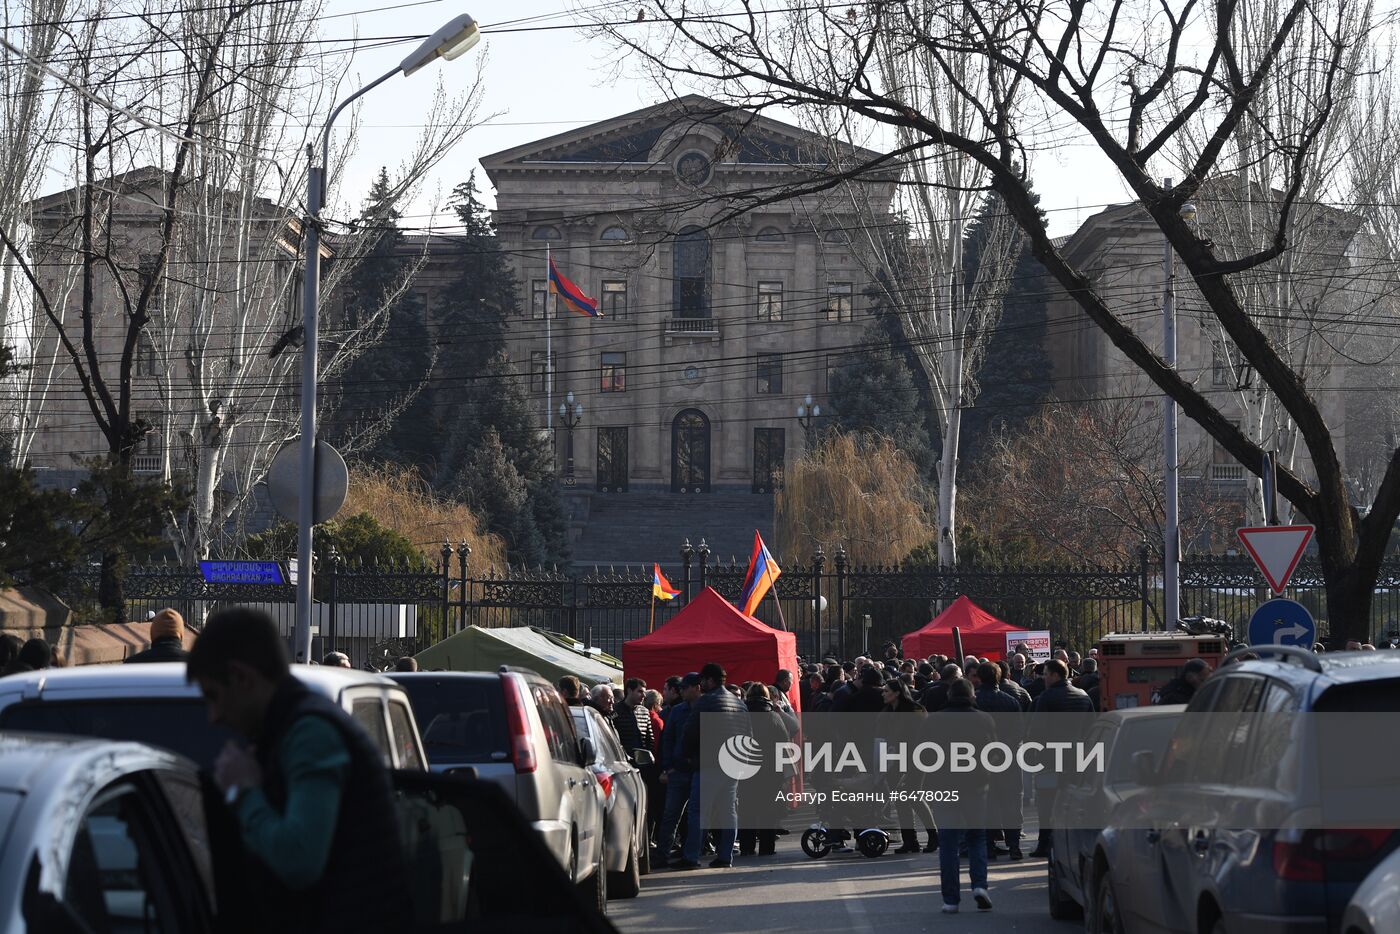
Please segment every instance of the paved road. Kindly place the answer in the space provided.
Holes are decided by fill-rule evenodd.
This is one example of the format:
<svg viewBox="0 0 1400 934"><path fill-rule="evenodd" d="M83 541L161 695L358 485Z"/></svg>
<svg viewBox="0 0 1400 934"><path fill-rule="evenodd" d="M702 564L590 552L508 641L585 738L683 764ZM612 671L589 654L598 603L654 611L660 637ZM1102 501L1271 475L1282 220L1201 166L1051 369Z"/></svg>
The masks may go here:
<svg viewBox="0 0 1400 934"><path fill-rule="evenodd" d="M958 915L941 915L936 854L888 855L872 860L856 854L833 854L822 860L810 860L801 851L795 835L781 838L777 857L736 859L733 870L663 871L644 877L642 893L634 900L609 902L610 918L623 934L665 934L669 932L748 931L763 934L825 930L860 932L987 932L991 934L1067 934L1084 929L1081 923L1053 922L1046 911L1045 860L991 863L989 883L994 909L978 913L966 888L963 893L962 910Z"/></svg>

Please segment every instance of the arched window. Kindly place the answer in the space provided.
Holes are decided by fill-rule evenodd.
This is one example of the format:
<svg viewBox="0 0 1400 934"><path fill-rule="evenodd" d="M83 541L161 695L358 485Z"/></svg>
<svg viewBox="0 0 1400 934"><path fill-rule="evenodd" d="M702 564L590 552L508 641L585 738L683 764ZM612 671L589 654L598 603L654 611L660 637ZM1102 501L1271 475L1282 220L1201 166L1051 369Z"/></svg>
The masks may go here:
<svg viewBox="0 0 1400 934"><path fill-rule="evenodd" d="M782 242L786 239L784 233L778 228L774 226L766 226L757 233L755 240L759 242Z"/></svg>
<svg viewBox="0 0 1400 934"><path fill-rule="evenodd" d="M848 243L850 238L848 232L840 227L827 232L823 238L825 243L844 245Z"/></svg>
<svg viewBox="0 0 1400 934"><path fill-rule="evenodd" d="M558 228L550 225L543 225L535 228L531 236L533 240L558 240L563 238Z"/></svg>
<svg viewBox="0 0 1400 934"><path fill-rule="evenodd" d="M626 230L622 226L614 225L608 227L602 231L599 239L603 241L625 241L629 240L629 236Z"/></svg>
<svg viewBox="0 0 1400 934"><path fill-rule="evenodd" d="M702 229L694 225L683 229L676 235L673 246L673 315L680 318L710 318L709 283L711 256L709 235Z"/></svg>

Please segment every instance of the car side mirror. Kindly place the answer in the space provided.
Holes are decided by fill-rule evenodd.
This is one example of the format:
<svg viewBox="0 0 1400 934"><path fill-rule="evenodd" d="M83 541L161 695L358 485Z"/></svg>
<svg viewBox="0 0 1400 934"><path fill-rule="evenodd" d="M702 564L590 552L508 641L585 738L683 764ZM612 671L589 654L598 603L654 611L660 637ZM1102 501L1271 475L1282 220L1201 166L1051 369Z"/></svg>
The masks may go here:
<svg viewBox="0 0 1400 934"><path fill-rule="evenodd" d="M649 767L655 764L655 758L652 752L646 749L635 749L633 752L633 760L636 765L640 767Z"/></svg>
<svg viewBox="0 0 1400 934"><path fill-rule="evenodd" d="M592 765L596 759L596 748L590 736L584 736L578 739L578 744L580 764L585 766Z"/></svg>
<svg viewBox="0 0 1400 934"><path fill-rule="evenodd" d="M1132 755L1133 771L1135 783L1141 786L1150 786L1158 783L1159 777L1155 753L1150 750L1139 750Z"/></svg>

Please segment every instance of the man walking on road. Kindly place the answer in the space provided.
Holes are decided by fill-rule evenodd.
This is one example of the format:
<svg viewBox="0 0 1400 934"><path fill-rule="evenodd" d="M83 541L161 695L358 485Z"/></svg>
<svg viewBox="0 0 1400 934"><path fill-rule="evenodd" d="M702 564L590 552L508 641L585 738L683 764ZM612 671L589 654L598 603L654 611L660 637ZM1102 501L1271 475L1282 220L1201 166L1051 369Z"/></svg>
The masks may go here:
<svg viewBox="0 0 1400 934"><path fill-rule="evenodd" d="M671 859L677 828L691 798L692 783L696 766L684 757L681 741L694 706L701 694L699 673L691 672L682 677L679 684L680 701L672 706L661 739L661 780L666 790L664 813L658 826L655 851L651 861L652 868L665 868Z"/></svg>
<svg viewBox="0 0 1400 934"><path fill-rule="evenodd" d="M959 785L958 804L936 808L935 817L938 823L940 882L944 913L958 913L960 902L960 847L966 843L969 863L968 871L973 895L979 911L991 910L992 904L988 890L988 866L985 803L988 790L984 778L972 774ZM996 740L995 724L990 714L979 711L974 704L974 688L969 680L958 678L948 682L946 706L928 717L931 728L936 726L941 741L950 743L949 734L955 735L956 741L972 743L975 749L984 749Z"/></svg>
<svg viewBox="0 0 1400 934"><path fill-rule="evenodd" d="M1045 688L1037 697L1030 710L1031 718L1039 714L1056 713L1094 713L1092 702L1087 694L1069 683L1069 670L1066 661L1056 658L1045 663L1043 670ZM1037 845L1030 855L1037 858L1046 858L1050 856L1052 836L1050 824L1058 785L1057 777L1051 769L1045 769L1034 776L1035 794L1040 826ZM1031 720L1031 730L1035 731L1035 720Z"/></svg>

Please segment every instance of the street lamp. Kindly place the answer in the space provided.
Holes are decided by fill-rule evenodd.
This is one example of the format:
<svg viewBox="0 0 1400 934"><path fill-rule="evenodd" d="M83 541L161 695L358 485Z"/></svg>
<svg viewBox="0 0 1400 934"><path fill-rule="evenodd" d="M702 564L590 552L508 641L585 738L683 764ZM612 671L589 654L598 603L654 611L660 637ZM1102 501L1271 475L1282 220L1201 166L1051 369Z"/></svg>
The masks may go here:
<svg viewBox="0 0 1400 934"><path fill-rule="evenodd" d="M821 414L820 404L813 404L813 397L809 394L804 397L804 402L797 406L797 416L799 423L803 429L807 447L811 446L812 431L816 420Z"/></svg>
<svg viewBox="0 0 1400 934"><path fill-rule="evenodd" d="M322 133L320 166L316 165L314 145L308 145L309 166L306 215L304 223L305 265L303 300L303 331L300 460L301 469L298 510L297 608L294 647L295 661L306 662L310 657L310 628L313 605L312 555L316 474L315 452L316 442L317 366L321 207L323 202L330 133L335 121L342 111L361 96L398 74L411 75L439 57L449 61L462 55L480 40L480 32L472 16L461 14L445 24L393 69L352 94L331 112Z"/></svg>
<svg viewBox="0 0 1400 934"><path fill-rule="evenodd" d="M583 414L583 406L581 402L575 402L573 392L566 392L565 402L560 403L558 410L558 418L566 430L566 464L563 482L565 486L573 487L575 483L574 464L574 430L580 422Z"/></svg>
<svg viewBox="0 0 1400 934"><path fill-rule="evenodd" d="M1164 624L1168 630L1174 630L1180 617L1180 574L1179 565L1181 554L1179 520L1179 473L1177 427L1177 408L1175 400L1168 393L1164 405L1164 482L1165 492L1163 593L1164 605ZM1164 286L1163 309L1164 360L1174 370L1177 360L1175 308L1173 283L1174 273L1174 253L1169 239L1164 238ZM1188 223L1195 220L1197 208L1188 201L1179 207L1179 216ZM1164 190L1172 187L1171 178L1163 178Z"/></svg>

